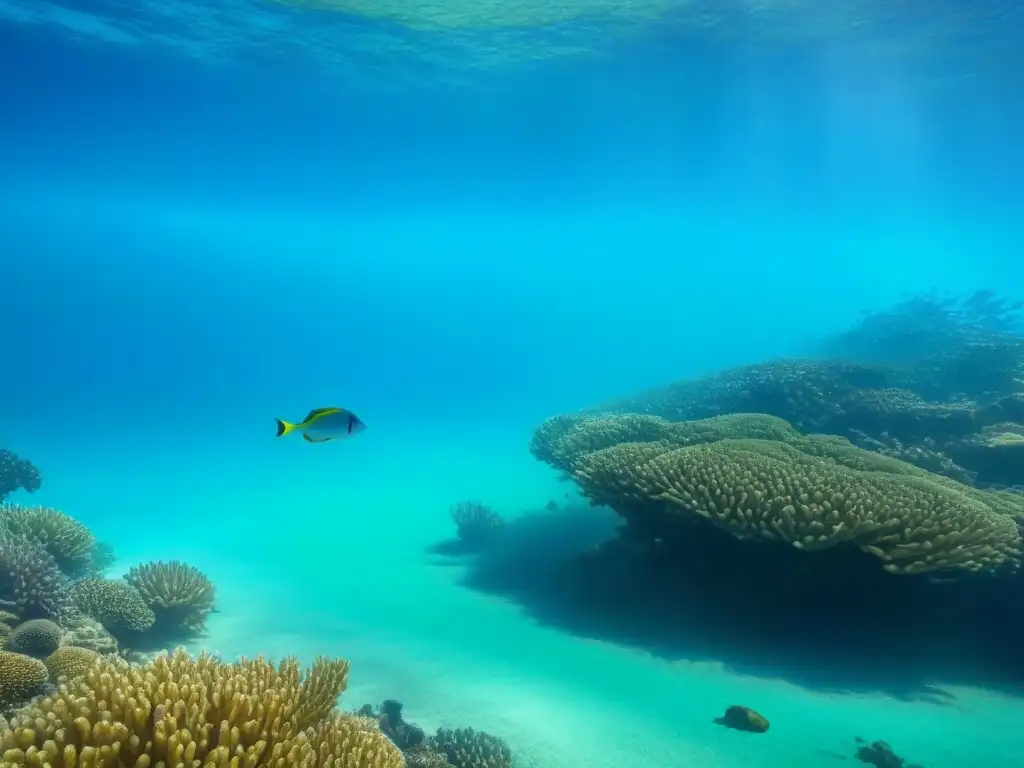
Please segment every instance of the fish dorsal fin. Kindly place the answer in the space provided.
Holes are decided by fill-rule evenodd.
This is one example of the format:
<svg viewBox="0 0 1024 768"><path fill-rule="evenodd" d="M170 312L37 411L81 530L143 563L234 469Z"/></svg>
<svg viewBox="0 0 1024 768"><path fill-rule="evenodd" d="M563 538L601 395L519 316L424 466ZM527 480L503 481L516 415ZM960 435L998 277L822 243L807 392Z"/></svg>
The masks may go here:
<svg viewBox="0 0 1024 768"><path fill-rule="evenodd" d="M333 438L327 437L320 439L315 439L311 437L307 434L303 432L303 438L306 442L313 443L322 443L327 442Z"/></svg>
<svg viewBox="0 0 1024 768"><path fill-rule="evenodd" d="M304 425L322 415L341 411L342 409L335 407L325 407L321 408L312 409L302 422Z"/></svg>

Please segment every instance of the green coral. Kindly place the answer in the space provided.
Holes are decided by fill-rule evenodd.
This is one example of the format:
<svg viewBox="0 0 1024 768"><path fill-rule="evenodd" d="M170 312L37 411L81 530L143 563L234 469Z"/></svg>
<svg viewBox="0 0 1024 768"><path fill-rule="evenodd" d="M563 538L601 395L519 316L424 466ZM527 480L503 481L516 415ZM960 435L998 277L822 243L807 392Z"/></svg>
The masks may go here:
<svg viewBox="0 0 1024 768"><path fill-rule="evenodd" d="M149 608L142 596L134 587L119 581L104 579L84 579L73 584L69 593L70 598L76 608L86 615L98 621L113 634L142 632L152 627L156 619L154 612Z"/></svg>
<svg viewBox="0 0 1024 768"><path fill-rule="evenodd" d="M443 755L454 768L509 768L512 764L512 754L508 745L500 738L469 728L463 729L439 729L436 735L431 738L428 743L429 748Z"/></svg>
<svg viewBox="0 0 1024 768"><path fill-rule="evenodd" d="M40 658L44 658L53 652L60 644L62 633L61 627L52 621L44 619L35 619L23 623L16 626L7 638L6 650Z"/></svg>
<svg viewBox="0 0 1024 768"><path fill-rule="evenodd" d="M125 578L126 582L136 589L149 609L155 614L157 627L159 631L197 633L203 630L208 615L214 610L215 590L213 583L206 575L194 567L178 561L165 562L151 562L131 567Z"/></svg>
<svg viewBox="0 0 1024 768"><path fill-rule="evenodd" d="M92 568L92 554L96 539L86 526L61 511L45 507L24 507L17 505L3 505L0 509L0 523L16 535L21 535L38 541L52 557L62 572L72 577L83 575Z"/></svg>

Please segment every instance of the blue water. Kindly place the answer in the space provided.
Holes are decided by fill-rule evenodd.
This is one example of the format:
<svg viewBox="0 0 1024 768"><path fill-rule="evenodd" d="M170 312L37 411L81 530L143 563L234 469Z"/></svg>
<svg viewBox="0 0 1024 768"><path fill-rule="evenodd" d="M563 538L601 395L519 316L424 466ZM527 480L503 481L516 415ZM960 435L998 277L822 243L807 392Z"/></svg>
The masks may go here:
<svg viewBox="0 0 1024 768"><path fill-rule="evenodd" d="M479 497L510 518L562 498L568 488L526 450L533 430L544 418L677 379L810 349L816 340L910 293L987 289L1024 299L1023 19L1012 3L848 4L823 12L810 2L759 12L741 3L565 3L554 19L543 4L385 4L297 3L199 0L145 3L0 1L0 336L6 364L0 382L0 445L31 459L44 472L43 490L9 500L58 507L85 523L118 552L115 575L147 559L182 559L204 570L218 586L218 608L200 646L235 655L341 654L354 663L344 708L396 697L424 728L470 725L508 738L522 767L777 768L852 760L854 735L883 740L927 768L1015 764L1020 748L1005 731L1024 717L1024 703L999 693L964 688L951 708L897 700L880 692L822 693L785 678L739 676L712 664L667 663L631 648L572 636L534 623L517 606L460 587L456 568L435 564L426 548L451 534L450 505ZM273 437L273 417L297 420L321 404L351 407L369 426L356 440L321 446ZM709 726L727 704L754 703L772 718L771 739Z"/></svg>

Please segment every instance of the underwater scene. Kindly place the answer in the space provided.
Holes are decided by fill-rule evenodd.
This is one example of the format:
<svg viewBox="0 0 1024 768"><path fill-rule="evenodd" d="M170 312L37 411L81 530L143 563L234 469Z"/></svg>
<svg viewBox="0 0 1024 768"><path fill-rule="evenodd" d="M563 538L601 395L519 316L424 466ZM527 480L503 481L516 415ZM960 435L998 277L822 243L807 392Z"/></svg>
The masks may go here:
<svg viewBox="0 0 1024 768"><path fill-rule="evenodd" d="M0 0L0 599L0 768L260 768L981 768L1024 765L1024 148L1024 13L1010 0L140 0Z"/></svg>

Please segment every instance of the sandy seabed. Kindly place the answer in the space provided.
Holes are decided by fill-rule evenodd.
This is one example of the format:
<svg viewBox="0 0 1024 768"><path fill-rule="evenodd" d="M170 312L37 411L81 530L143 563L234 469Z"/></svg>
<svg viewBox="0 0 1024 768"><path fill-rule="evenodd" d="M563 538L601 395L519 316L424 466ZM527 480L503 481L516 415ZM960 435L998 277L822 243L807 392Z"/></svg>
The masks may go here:
<svg viewBox="0 0 1024 768"><path fill-rule="evenodd" d="M457 568L438 564L426 547L453 534L448 507L461 499L479 498L507 516L537 508L568 490L527 453L528 429L422 438L360 437L361 441L320 447L282 440L237 448L207 441L158 443L158 453L130 450L132 443L113 441L84 456L46 455L45 446L22 449L46 471L47 485L34 497L11 499L59 507L89 524L101 539L112 541L119 556L114 575L148 559L182 559L206 571L219 587L219 612L210 619L208 636L191 648L215 650L225 656L341 655L353 662L349 688L340 702L347 709L393 697L403 702L408 719L426 728L469 726L504 737L513 746L520 768L791 768L853 761L855 736L888 741L897 753L928 768L960 768L1018 764L1024 701L987 691L944 687L957 698L947 705L870 695L823 694L781 680L740 676L711 663L671 663L631 649L580 638L534 623L516 605L460 587ZM773 724L766 735L745 734L715 726L711 721L730 704L750 705Z"/></svg>

